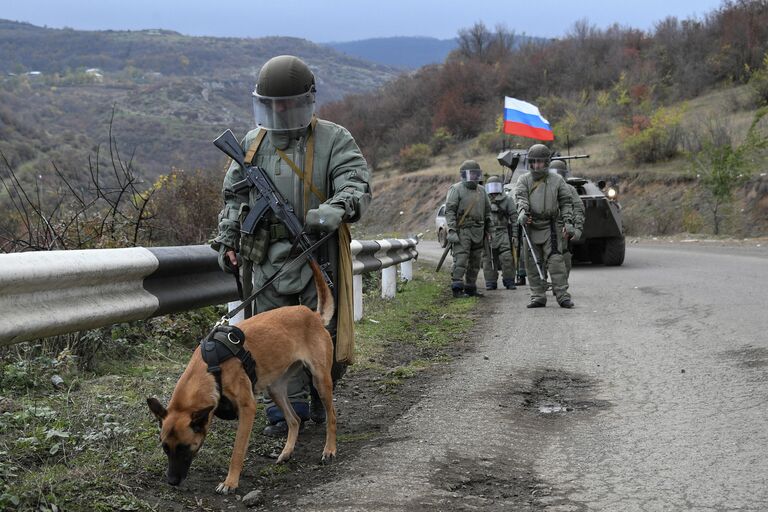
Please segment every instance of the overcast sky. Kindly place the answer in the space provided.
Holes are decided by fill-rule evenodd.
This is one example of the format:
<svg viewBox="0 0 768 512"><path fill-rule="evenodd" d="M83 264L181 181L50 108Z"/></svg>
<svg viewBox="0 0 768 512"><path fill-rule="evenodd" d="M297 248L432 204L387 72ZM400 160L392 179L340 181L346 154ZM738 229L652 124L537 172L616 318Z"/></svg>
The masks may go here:
<svg viewBox="0 0 768 512"><path fill-rule="evenodd" d="M452 2L444 0L223 0L0 0L0 18L26 22L56 28L68 27L86 30L132 30L159 28L174 30L184 34L241 37L258 37L275 35L302 37L316 42L347 41L378 37L401 36L429 36L444 39L454 37L458 30L480 21L492 28L501 23L515 32L536 36L553 37L564 35L576 20L586 18L599 28L615 23L650 30L655 22L671 15L679 18L700 17L721 5L721 0L646 0L626 2L619 0L481 0Z"/></svg>

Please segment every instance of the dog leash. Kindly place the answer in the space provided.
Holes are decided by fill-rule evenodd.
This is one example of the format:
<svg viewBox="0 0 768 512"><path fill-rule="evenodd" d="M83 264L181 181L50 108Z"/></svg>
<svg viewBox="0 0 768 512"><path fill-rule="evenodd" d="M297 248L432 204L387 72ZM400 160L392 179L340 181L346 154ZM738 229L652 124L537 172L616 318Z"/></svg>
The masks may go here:
<svg viewBox="0 0 768 512"><path fill-rule="evenodd" d="M332 237L336 233L332 231L315 242L293 259L284 261L275 273L270 276L264 284L259 289L254 292L237 307L226 314L216 323L212 332L218 327L224 325L228 325L231 318L241 311L249 304L262 292L270 285L292 268L300 261L302 257L311 252ZM297 236L291 247L290 253L297 247L301 236Z"/></svg>

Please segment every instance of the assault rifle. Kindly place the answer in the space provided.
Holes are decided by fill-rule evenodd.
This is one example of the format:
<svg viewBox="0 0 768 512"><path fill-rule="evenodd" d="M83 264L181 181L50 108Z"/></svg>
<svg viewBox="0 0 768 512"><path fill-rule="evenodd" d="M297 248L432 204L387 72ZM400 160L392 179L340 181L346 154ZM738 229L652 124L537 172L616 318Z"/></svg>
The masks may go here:
<svg viewBox="0 0 768 512"><path fill-rule="evenodd" d="M293 241L303 252L312 246L313 242L303 230L303 226L297 217L293 208L274 187L270 179L262 168L255 166L246 166L244 152L231 130L227 129L219 137L214 140L214 145L239 164L246 176L244 180L233 184L233 188L236 193L242 193L254 187L258 192L258 196L249 213L241 224L241 232L250 234L254 233L257 225L267 211L271 210L275 217L285 226ZM329 288L333 289L334 285L327 273L327 264L318 264L325 281ZM315 257L308 252L308 259L317 262Z"/></svg>

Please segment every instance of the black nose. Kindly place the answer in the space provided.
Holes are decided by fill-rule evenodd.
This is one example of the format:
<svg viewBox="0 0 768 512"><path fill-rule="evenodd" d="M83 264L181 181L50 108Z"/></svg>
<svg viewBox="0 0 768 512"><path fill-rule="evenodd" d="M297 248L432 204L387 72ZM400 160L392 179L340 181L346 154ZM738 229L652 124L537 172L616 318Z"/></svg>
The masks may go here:
<svg viewBox="0 0 768 512"><path fill-rule="evenodd" d="M167 475L167 483L173 486L177 486L181 483L182 479L178 476L174 475Z"/></svg>

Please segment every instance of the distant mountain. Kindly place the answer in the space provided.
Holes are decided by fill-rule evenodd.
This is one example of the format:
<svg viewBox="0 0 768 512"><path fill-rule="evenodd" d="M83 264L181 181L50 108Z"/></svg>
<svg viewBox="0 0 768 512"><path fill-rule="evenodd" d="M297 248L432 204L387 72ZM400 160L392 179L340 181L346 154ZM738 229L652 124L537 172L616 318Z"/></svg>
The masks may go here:
<svg viewBox="0 0 768 512"><path fill-rule="evenodd" d="M346 42L337 42L327 43L327 46L331 47L342 53L380 64L406 69L414 69L426 65L444 62L449 53L457 47L458 39L440 39L428 37L388 37L386 38L376 38Z"/></svg>
<svg viewBox="0 0 768 512"><path fill-rule="evenodd" d="M51 173L51 161L86 175L87 157L98 143L106 143L109 120L115 110L113 132L124 155L129 156L135 151L134 165L149 178L168 172L173 166L191 170L223 167L224 157L210 142L228 126L241 137L253 124L251 95L260 66L274 55L293 54L305 59L317 77L319 104L340 99L346 95L373 90L397 75L401 70L352 57L303 39L283 37L251 38L192 37L164 30L120 31L85 31L44 28L0 19L0 149L16 169L38 175Z"/></svg>

